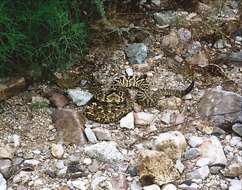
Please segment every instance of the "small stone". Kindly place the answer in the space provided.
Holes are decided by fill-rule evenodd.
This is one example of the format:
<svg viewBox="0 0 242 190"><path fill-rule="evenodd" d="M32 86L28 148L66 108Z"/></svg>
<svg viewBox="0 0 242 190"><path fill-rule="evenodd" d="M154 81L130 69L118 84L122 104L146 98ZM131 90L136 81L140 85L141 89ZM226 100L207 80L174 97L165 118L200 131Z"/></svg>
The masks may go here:
<svg viewBox="0 0 242 190"><path fill-rule="evenodd" d="M12 164L12 163L10 159L0 159L0 174L1 172L4 176L6 178L10 177L10 171Z"/></svg>
<svg viewBox="0 0 242 190"><path fill-rule="evenodd" d="M141 184L135 180L133 180L130 187L130 190L142 190Z"/></svg>
<svg viewBox="0 0 242 190"><path fill-rule="evenodd" d="M131 67L127 67L129 68L125 68L127 69L125 70L128 76L133 76L134 74L134 72L132 68Z"/></svg>
<svg viewBox="0 0 242 190"><path fill-rule="evenodd" d="M198 41L194 41L196 42L192 42L188 47L188 52L190 55L194 55L200 52L202 46L200 42Z"/></svg>
<svg viewBox="0 0 242 190"><path fill-rule="evenodd" d="M177 14L175 12L171 11L165 11L163 12L155 13L154 16L154 18L158 24L162 26L163 25L172 25L176 23L177 19Z"/></svg>
<svg viewBox="0 0 242 190"><path fill-rule="evenodd" d="M160 187L158 185L154 184L153 185L145 186L144 185L143 190L160 190Z"/></svg>
<svg viewBox="0 0 242 190"><path fill-rule="evenodd" d="M192 36L190 31L189 30L184 28L180 28L178 31L178 35L181 41L186 42L190 41Z"/></svg>
<svg viewBox="0 0 242 190"><path fill-rule="evenodd" d="M195 170L190 173L187 174L187 178L192 179L203 179L207 178L210 173L209 168L208 166L204 166Z"/></svg>
<svg viewBox="0 0 242 190"><path fill-rule="evenodd" d="M179 42L179 40L176 32L175 31L171 31L168 35L163 36L162 41L162 46L166 47L175 48L178 46Z"/></svg>
<svg viewBox="0 0 242 190"><path fill-rule="evenodd" d="M24 171L20 171L17 175L15 175L13 179L13 183L20 183L24 184L30 181L31 179L31 173L29 172Z"/></svg>
<svg viewBox="0 0 242 190"><path fill-rule="evenodd" d="M14 143L14 147L16 147L20 146L20 136L16 134L12 135L10 138L10 142L13 142Z"/></svg>
<svg viewBox="0 0 242 190"><path fill-rule="evenodd" d="M197 161L196 166L201 167L209 165L210 160L207 158L201 158Z"/></svg>
<svg viewBox="0 0 242 190"><path fill-rule="evenodd" d="M241 137L233 136L235 137L232 137L231 141L230 139L230 145L234 147L235 146L239 147L239 146L241 143Z"/></svg>
<svg viewBox="0 0 242 190"><path fill-rule="evenodd" d="M0 174L0 190L7 190L7 183L5 179L1 173Z"/></svg>
<svg viewBox="0 0 242 190"><path fill-rule="evenodd" d="M89 156L98 160L105 162L113 163L114 162L120 162L124 160L124 156L123 155L117 148L117 146L115 142L101 142L96 144L87 146L84 149L85 153Z"/></svg>
<svg viewBox="0 0 242 190"><path fill-rule="evenodd" d="M111 141L112 139L112 137L110 131L108 129L100 128L96 128L94 129L93 130L93 131L95 134L98 140L103 141L107 140L105 141Z"/></svg>
<svg viewBox="0 0 242 190"><path fill-rule="evenodd" d="M37 166L40 162L40 161L33 159L27 159L29 160L25 160L24 163L26 165L33 166Z"/></svg>
<svg viewBox="0 0 242 190"><path fill-rule="evenodd" d="M132 64L143 64L146 58L148 53L148 49L146 45L142 43L136 43L132 44L129 44L125 51L129 60L129 63Z"/></svg>
<svg viewBox="0 0 242 190"><path fill-rule="evenodd" d="M178 170L180 174L183 173L183 172L185 168L186 167L182 164L181 160L176 160L176 165L175 166L177 170Z"/></svg>
<svg viewBox="0 0 242 190"><path fill-rule="evenodd" d="M191 185L183 184L179 185L178 187L183 190L198 190L199 187L198 184L195 183L191 183Z"/></svg>
<svg viewBox="0 0 242 190"><path fill-rule="evenodd" d="M229 190L241 190L242 188L242 180L238 180L234 179L230 181L230 183Z"/></svg>
<svg viewBox="0 0 242 190"><path fill-rule="evenodd" d="M199 146L203 143L203 138L202 137L192 136L190 138L189 136L188 143L191 147L195 148Z"/></svg>
<svg viewBox="0 0 242 190"><path fill-rule="evenodd" d="M142 112L137 112L139 113L134 113L135 124L140 125L147 125L151 124L154 120L155 119L155 115L150 113Z"/></svg>
<svg viewBox="0 0 242 190"><path fill-rule="evenodd" d="M218 166L211 166L210 169L210 173L214 175L215 174L219 174L220 172L223 168L224 167Z"/></svg>
<svg viewBox="0 0 242 190"><path fill-rule="evenodd" d="M125 117L123 117L120 121L120 127L122 128L133 129L135 128L134 121L134 116L133 112L128 113Z"/></svg>
<svg viewBox="0 0 242 190"><path fill-rule="evenodd" d="M71 182L72 186L80 190L86 190L87 189L86 186L85 182L80 178L77 179Z"/></svg>
<svg viewBox="0 0 242 190"><path fill-rule="evenodd" d="M185 152L185 156L184 156L186 160L191 160L196 158L201 155L200 154L200 153L198 149L196 148L191 148L187 149L187 151Z"/></svg>
<svg viewBox="0 0 242 190"><path fill-rule="evenodd" d="M128 185L127 178L125 177L126 176L121 174L117 176L111 178L112 189L115 190L128 190Z"/></svg>
<svg viewBox="0 0 242 190"><path fill-rule="evenodd" d="M13 158L14 153L14 149L13 149L9 146L7 145L3 147L2 148L0 144L0 159L4 158L11 159Z"/></svg>
<svg viewBox="0 0 242 190"><path fill-rule="evenodd" d="M64 149L62 145L60 144L52 144L51 147L51 153L54 157L59 159L63 157L64 151Z"/></svg>
<svg viewBox="0 0 242 190"><path fill-rule="evenodd" d="M85 134L89 142L93 143L93 144L98 142L96 137L95 134L90 127L86 127L85 130L84 128Z"/></svg>
<svg viewBox="0 0 242 190"><path fill-rule="evenodd" d="M238 123L237 123L232 126L232 130L240 136L242 137L242 124Z"/></svg>
<svg viewBox="0 0 242 190"><path fill-rule="evenodd" d="M163 190L177 190L176 186L172 184L167 184L163 186L162 189Z"/></svg>
<svg viewBox="0 0 242 190"><path fill-rule="evenodd" d="M86 165L90 165L92 162L93 161L89 158L85 158L83 161L84 164Z"/></svg>
<svg viewBox="0 0 242 190"><path fill-rule="evenodd" d="M70 97L74 103L78 106L82 106L86 104L91 100L93 96L90 92L83 90L79 88L75 88L77 89L71 89L67 90L67 92Z"/></svg>

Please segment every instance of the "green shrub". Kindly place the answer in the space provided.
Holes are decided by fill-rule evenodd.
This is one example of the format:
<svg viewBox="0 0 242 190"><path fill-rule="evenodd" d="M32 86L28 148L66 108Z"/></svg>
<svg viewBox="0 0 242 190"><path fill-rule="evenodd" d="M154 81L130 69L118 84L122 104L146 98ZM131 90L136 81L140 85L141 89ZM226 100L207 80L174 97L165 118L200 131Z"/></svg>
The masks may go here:
<svg viewBox="0 0 242 190"><path fill-rule="evenodd" d="M71 16L72 10L69 1L53 0L46 1L44 0L2 0L0 4L0 76L7 75L18 72L31 71L34 77L39 77L44 72L49 73L67 68L73 64L75 55L83 55L86 49L87 43L87 26L78 18L78 14L76 13L75 18Z"/></svg>

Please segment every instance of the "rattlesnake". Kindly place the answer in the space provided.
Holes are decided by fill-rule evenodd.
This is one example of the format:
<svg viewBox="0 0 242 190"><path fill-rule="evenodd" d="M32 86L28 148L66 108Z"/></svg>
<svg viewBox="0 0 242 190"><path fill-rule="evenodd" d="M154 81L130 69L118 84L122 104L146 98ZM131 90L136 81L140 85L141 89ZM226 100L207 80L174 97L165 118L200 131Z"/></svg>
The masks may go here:
<svg viewBox="0 0 242 190"><path fill-rule="evenodd" d="M166 89L158 89L155 93L151 94L149 89L149 85L146 79L146 76L135 76L131 77L121 76L121 77L114 79L112 83L111 87L109 91L104 93L99 89L94 93L94 97L85 109L85 114L88 119L101 123L111 123L119 121L120 119L133 110L133 102L131 98L128 89L134 89L137 91L136 94L135 99L137 103L145 107L151 107L156 105L158 97L163 96L171 96L182 97L187 94L193 89L194 85L194 80L189 86L189 87L184 90Z"/></svg>

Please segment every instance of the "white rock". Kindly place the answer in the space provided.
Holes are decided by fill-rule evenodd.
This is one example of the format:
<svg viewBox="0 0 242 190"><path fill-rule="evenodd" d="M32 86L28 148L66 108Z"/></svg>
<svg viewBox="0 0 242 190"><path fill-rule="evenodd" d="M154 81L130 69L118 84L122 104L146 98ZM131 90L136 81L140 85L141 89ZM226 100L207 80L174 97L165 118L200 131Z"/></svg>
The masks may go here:
<svg viewBox="0 0 242 190"><path fill-rule="evenodd" d="M135 180L133 180L130 187L130 190L142 190L141 184Z"/></svg>
<svg viewBox="0 0 242 190"><path fill-rule="evenodd" d="M0 159L3 158L7 158L12 159L14 154L14 149L13 149L9 146L7 145L3 147L0 147Z"/></svg>
<svg viewBox="0 0 242 190"><path fill-rule="evenodd" d="M208 159L210 158L200 158L198 161L197 159L196 166L201 167L209 165L210 160Z"/></svg>
<svg viewBox="0 0 242 190"><path fill-rule="evenodd" d="M131 67L127 67L129 68L125 68L127 69L125 70L128 76L133 76L134 74L133 69Z"/></svg>
<svg viewBox="0 0 242 190"><path fill-rule="evenodd" d="M80 190L86 190L87 189L84 181L80 178L79 178L71 182L71 183L73 186L74 187Z"/></svg>
<svg viewBox="0 0 242 190"><path fill-rule="evenodd" d="M13 134L10 138L10 142L13 142L14 143L14 147L16 147L20 146L20 136L16 134Z"/></svg>
<svg viewBox="0 0 242 190"><path fill-rule="evenodd" d="M208 158L209 160L209 165L215 165L220 164L225 165L227 164L227 160L224 153L223 148L219 140L216 136L212 136L206 140L201 144L199 148L198 148L201 155L201 158Z"/></svg>
<svg viewBox="0 0 242 190"><path fill-rule="evenodd" d="M144 185L143 190L160 190L160 187L158 185L154 184L153 185L145 186Z"/></svg>
<svg viewBox="0 0 242 190"><path fill-rule="evenodd" d="M64 168L65 166L64 161L63 160L59 160L55 163L57 164L55 165L57 169L61 169L60 170Z"/></svg>
<svg viewBox="0 0 242 190"><path fill-rule="evenodd" d="M90 92L83 90L79 88L75 88L77 89L71 89L67 90L67 92L70 97L74 103L78 106L82 106L86 104L93 96Z"/></svg>
<svg viewBox="0 0 242 190"><path fill-rule="evenodd" d="M134 116L133 112L128 113L125 117L123 117L120 121L120 127L122 128L133 129L135 128L134 121Z"/></svg>
<svg viewBox="0 0 242 190"><path fill-rule="evenodd" d="M59 159L62 158L62 157L64 153L64 149L62 145L60 144L52 144L51 147L51 153L54 157Z"/></svg>
<svg viewBox="0 0 242 190"><path fill-rule="evenodd" d="M35 166L37 166L40 162L40 161L33 159L28 159L30 160L26 160L25 159L24 164Z"/></svg>
<svg viewBox="0 0 242 190"><path fill-rule="evenodd" d="M93 143L97 143L98 142L96 137L95 134L90 127L86 127L85 130L84 128L85 134L89 142Z"/></svg>
<svg viewBox="0 0 242 190"><path fill-rule="evenodd" d="M155 115L150 113L144 112L137 112L139 113L135 113L134 116L135 120L135 124L140 125L148 125L152 123L155 118Z"/></svg>
<svg viewBox="0 0 242 190"><path fill-rule="evenodd" d="M1 173L0 174L0 190L7 190L7 184L5 179Z"/></svg>
<svg viewBox="0 0 242 190"><path fill-rule="evenodd" d="M31 179L31 172L21 171L16 175L15 175L13 179L13 183L19 183L24 184L30 181Z"/></svg>
<svg viewBox="0 0 242 190"><path fill-rule="evenodd" d="M241 143L241 137L235 136L234 135L230 141L230 145L234 147L235 146L239 147Z"/></svg>
<svg viewBox="0 0 242 190"><path fill-rule="evenodd" d="M111 162L120 162L124 160L124 156L117 148L117 147L116 143L111 141L112 142L101 142L93 145L89 145L84 148L85 153L89 156L93 158L95 158L101 161L113 163Z"/></svg>
<svg viewBox="0 0 242 190"><path fill-rule="evenodd" d="M94 129L93 130L93 131L95 134L98 140L102 141L107 140L105 141L110 141L112 138L110 131L108 129L100 128L96 128Z"/></svg>
<svg viewBox="0 0 242 190"><path fill-rule="evenodd" d="M84 157L83 162L85 165L90 165L92 162L93 161L89 158L85 158Z"/></svg>
<svg viewBox="0 0 242 190"><path fill-rule="evenodd" d="M206 166L196 169L190 173L188 174L188 178L193 179L205 179L210 174L209 167L207 166Z"/></svg>
<svg viewBox="0 0 242 190"><path fill-rule="evenodd" d="M172 184L167 184L163 186L162 189L163 190L177 190L176 186Z"/></svg>
<svg viewBox="0 0 242 190"><path fill-rule="evenodd" d="M161 116L161 121L165 123L166 124L170 124L172 121L173 116L173 112L172 112L168 110L168 111L162 113Z"/></svg>
<svg viewBox="0 0 242 190"><path fill-rule="evenodd" d="M242 180L238 180L234 179L230 181L230 183L229 190L242 190Z"/></svg>
<svg viewBox="0 0 242 190"><path fill-rule="evenodd" d="M180 172L178 173L182 173L184 171L185 167L182 163L180 159L176 160L176 166L175 164L176 169Z"/></svg>
<svg viewBox="0 0 242 190"><path fill-rule="evenodd" d="M191 147L195 148L199 146L203 143L203 138L202 137L192 136L190 137L189 138L188 143Z"/></svg>
<svg viewBox="0 0 242 190"><path fill-rule="evenodd" d="M169 158L177 160L178 159L180 159L187 146L185 138L183 134L178 131L169 131L171 132L162 133L158 136L154 143L154 146L156 150L164 152L168 155Z"/></svg>
<svg viewBox="0 0 242 190"><path fill-rule="evenodd" d="M91 189L93 190L97 190L99 184L103 182L108 178L103 176L99 176L97 177L96 177L92 180L91 185Z"/></svg>
<svg viewBox="0 0 242 190"><path fill-rule="evenodd" d="M197 190L199 186L197 185L199 184L193 183L189 186L185 184L183 184L179 185L179 188L183 190Z"/></svg>

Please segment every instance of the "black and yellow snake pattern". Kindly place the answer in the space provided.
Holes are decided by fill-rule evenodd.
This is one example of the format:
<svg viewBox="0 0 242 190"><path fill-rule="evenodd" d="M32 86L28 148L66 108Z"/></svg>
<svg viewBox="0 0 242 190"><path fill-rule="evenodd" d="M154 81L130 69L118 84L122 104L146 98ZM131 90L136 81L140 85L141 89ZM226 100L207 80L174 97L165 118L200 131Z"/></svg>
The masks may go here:
<svg viewBox="0 0 242 190"><path fill-rule="evenodd" d="M85 110L85 114L88 119L101 123L113 123L118 121L128 113L133 110L133 102L127 89L133 89L137 90L135 100L136 98L137 103L145 107L152 107L156 105L159 97L164 96L171 96L182 97L187 94L193 89L194 85L194 80L189 86L189 87L184 90L168 89L158 89L155 93L151 94L149 88L149 84L146 79L146 76L136 76L130 77L122 76L113 80L111 87L109 91L104 93L100 90L97 90L91 102L87 106Z"/></svg>

